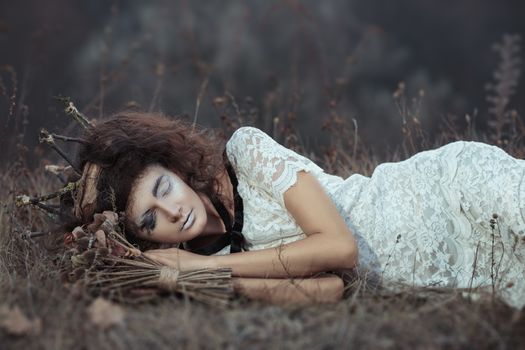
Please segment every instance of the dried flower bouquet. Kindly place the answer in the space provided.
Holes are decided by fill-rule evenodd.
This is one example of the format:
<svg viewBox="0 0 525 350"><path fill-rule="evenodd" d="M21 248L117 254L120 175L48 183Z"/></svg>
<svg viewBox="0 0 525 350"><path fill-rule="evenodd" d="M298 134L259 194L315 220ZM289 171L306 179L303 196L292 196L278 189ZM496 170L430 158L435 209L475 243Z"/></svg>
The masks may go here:
<svg viewBox="0 0 525 350"><path fill-rule="evenodd" d="M77 227L73 230L64 234L64 242L69 254L71 263L65 268L64 278L76 288L85 289L96 295L103 295L112 299L129 302L137 302L151 299L163 293L175 292L202 302L218 306L223 306L227 304L233 293L231 270L227 268L213 269L204 269L182 272L170 267L164 266L146 257L138 249L128 242L119 226L119 219L117 213L106 211L101 214L95 214L92 223Z"/></svg>

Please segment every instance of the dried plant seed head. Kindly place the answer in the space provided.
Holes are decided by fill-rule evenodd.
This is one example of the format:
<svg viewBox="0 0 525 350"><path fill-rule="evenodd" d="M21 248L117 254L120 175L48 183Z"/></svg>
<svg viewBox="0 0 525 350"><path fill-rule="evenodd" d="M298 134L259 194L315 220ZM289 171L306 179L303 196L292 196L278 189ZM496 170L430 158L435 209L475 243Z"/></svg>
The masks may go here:
<svg viewBox="0 0 525 350"><path fill-rule="evenodd" d="M107 247L106 235L104 231L100 229L95 232L95 235L97 243L97 247Z"/></svg>
<svg viewBox="0 0 525 350"><path fill-rule="evenodd" d="M87 226L88 228L88 232L93 233L94 233L99 229L106 219L105 215L99 214L98 213L93 216L93 221Z"/></svg>
<svg viewBox="0 0 525 350"><path fill-rule="evenodd" d="M77 240L81 238L86 236L87 235L83 228L80 226L78 226L74 228L72 232L74 239Z"/></svg>
<svg viewBox="0 0 525 350"><path fill-rule="evenodd" d="M105 211L102 213L112 224L116 225L119 221L119 219L118 214L112 211Z"/></svg>
<svg viewBox="0 0 525 350"><path fill-rule="evenodd" d="M119 227L115 225L110 222L112 221L106 220L98 227L102 230L107 234L110 234L115 232L116 231L115 229Z"/></svg>
<svg viewBox="0 0 525 350"><path fill-rule="evenodd" d="M93 217L93 222L98 225L100 225L106 220L106 216L102 214L98 213L95 213Z"/></svg>
<svg viewBox="0 0 525 350"><path fill-rule="evenodd" d="M88 248L90 239L86 236L81 238L76 241L77 247L82 251L86 250Z"/></svg>
<svg viewBox="0 0 525 350"><path fill-rule="evenodd" d="M101 247L97 249L97 254L102 257L105 257L109 255L109 249L106 247Z"/></svg>
<svg viewBox="0 0 525 350"><path fill-rule="evenodd" d="M71 257L71 260L73 267L83 267L87 265L87 263L85 259L82 255L75 255Z"/></svg>
<svg viewBox="0 0 525 350"><path fill-rule="evenodd" d="M90 249L81 254L83 255L82 256L88 264L92 264L95 259L96 255L96 251L92 249Z"/></svg>
<svg viewBox="0 0 525 350"><path fill-rule="evenodd" d="M67 248L68 247L72 245L74 240L75 240L73 234L69 232L65 232L64 235L64 244Z"/></svg>

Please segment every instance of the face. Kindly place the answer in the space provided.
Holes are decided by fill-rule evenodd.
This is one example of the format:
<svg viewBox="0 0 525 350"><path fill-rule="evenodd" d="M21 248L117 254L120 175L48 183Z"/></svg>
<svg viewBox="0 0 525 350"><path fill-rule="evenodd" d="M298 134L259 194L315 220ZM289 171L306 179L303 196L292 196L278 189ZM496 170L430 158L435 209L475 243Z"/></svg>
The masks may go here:
<svg viewBox="0 0 525 350"><path fill-rule="evenodd" d="M207 213L202 198L176 174L160 165L150 165L145 170L143 174L134 185L130 195L130 201L126 213L127 217L139 227L138 237L148 240L165 243L176 243L188 241L202 233L207 222Z"/></svg>

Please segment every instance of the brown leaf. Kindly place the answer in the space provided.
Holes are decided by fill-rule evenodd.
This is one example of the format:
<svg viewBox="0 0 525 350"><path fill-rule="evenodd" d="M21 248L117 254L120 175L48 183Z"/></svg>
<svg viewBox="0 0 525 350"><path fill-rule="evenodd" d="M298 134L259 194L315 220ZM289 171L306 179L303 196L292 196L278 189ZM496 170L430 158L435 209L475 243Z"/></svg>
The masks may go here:
<svg viewBox="0 0 525 350"><path fill-rule="evenodd" d="M87 308L87 312L92 323L96 326L101 329L107 329L113 326L117 325L122 324L124 319L125 313L123 308L119 305L111 302L100 297L99 297L93 301L91 305Z"/></svg>
<svg viewBox="0 0 525 350"><path fill-rule="evenodd" d="M17 336L30 335L37 335L41 333L42 327L42 323L41 319L37 317L30 321L22 312L18 306L14 306L13 308L9 308L4 305L0 310L0 327L4 328L9 334Z"/></svg>

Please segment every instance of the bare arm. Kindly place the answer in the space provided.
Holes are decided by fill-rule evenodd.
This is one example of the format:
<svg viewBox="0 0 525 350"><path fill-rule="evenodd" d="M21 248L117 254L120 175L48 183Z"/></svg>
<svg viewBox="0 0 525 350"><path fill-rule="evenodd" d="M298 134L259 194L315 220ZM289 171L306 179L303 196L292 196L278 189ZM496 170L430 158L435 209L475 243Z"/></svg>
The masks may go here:
<svg viewBox="0 0 525 350"><path fill-rule="evenodd" d="M263 301L275 304L300 305L307 305L315 303L333 303L338 302L342 298L344 287L343 281L338 276L326 274L326 275L319 277L303 279L285 279L263 278L234 278L233 281L235 291L251 299Z"/></svg>
<svg viewBox="0 0 525 350"><path fill-rule="evenodd" d="M296 184L286 191L284 195L284 201L287 209L306 234L307 238L275 248L214 257L214 266L220 266L231 267L236 276L264 277L308 276L320 272L354 267L357 261L357 248L355 240L352 234L345 224L337 209L315 177L305 172L299 172Z"/></svg>
<svg viewBox="0 0 525 350"><path fill-rule="evenodd" d="M182 270L190 270L205 267L231 267L234 276L279 278L293 276L311 276L317 273L340 269L347 269L352 268L356 265L358 257L357 245L352 234L345 224L337 209L315 177L308 173L300 171L298 175L296 184L287 190L284 195L284 205L307 236L307 238L275 248L244 252L221 256L203 256L171 249L156 250L145 253L150 257L164 264L173 266Z"/></svg>

